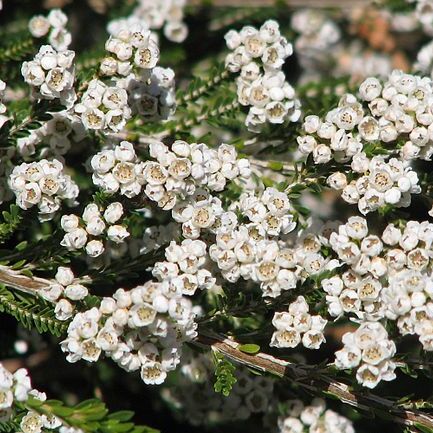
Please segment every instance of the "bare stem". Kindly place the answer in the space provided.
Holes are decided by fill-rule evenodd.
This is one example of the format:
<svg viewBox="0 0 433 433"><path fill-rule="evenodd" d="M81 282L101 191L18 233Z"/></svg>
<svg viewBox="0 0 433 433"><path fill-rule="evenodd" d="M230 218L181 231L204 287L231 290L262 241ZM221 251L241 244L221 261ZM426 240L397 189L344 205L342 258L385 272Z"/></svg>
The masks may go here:
<svg viewBox="0 0 433 433"><path fill-rule="evenodd" d="M349 1L345 0L284 0L284 2L287 6L296 8L300 7L303 8L307 7L318 8L336 8L336 7L345 9L365 6L373 2L369 0L353 0ZM211 0L211 5L217 7L269 7L275 5L275 0ZM202 5L205 0L189 0L189 5Z"/></svg>
<svg viewBox="0 0 433 433"><path fill-rule="evenodd" d="M262 372L269 373L296 383L303 388L311 392L318 392L338 398L342 402L368 412L372 412L381 417L386 417L396 423L412 427L419 425L428 428L433 428L433 416L416 410L409 410L397 405L392 401L370 393L362 393L354 390L346 384L326 375L321 371L306 365L294 364L262 352L252 355L242 352L239 348L239 343L218 335L212 335L201 332L195 341L197 345L206 347L218 352L241 364Z"/></svg>

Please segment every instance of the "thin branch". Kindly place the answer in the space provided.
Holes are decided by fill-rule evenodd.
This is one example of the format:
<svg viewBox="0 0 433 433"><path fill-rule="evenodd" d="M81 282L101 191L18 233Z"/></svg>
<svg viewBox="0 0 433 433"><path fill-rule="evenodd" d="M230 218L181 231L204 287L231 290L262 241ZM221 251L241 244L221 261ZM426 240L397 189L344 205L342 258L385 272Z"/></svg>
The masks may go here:
<svg viewBox="0 0 433 433"><path fill-rule="evenodd" d="M247 354L239 350L239 343L221 336L200 333L195 342L198 346L206 347L218 352L239 363L260 371L272 374L295 382L304 389L314 392L318 391L336 397L341 401L364 411L373 412L379 416L386 417L397 423L412 427L418 425L433 429L433 416L414 410L409 410L398 406L392 401L370 393L362 393L352 390L348 385L333 378L325 375L316 369L305 365L294 364L261 352L254 355Z"/></svg>
<svg viewBox="0 0 433 433"><path fill-rule="evenodd" d="M294 0L284 0L284 2L287 6L296 8L300 7L303 8L307 7L318 8L353 8L367 5L373 2L369 0ZM276 2L275 0L211 0L211 5L217 7L268 7L275 6ZM197 6L207 3L203 0L189 0L188 5Z"/></svg>
<svg viewBox="0 0 433 433"><path fill-rule="evenodd" d="M5 286L19 290L27 293L34 294L45 287L50 286L51 282L48 280L36 277L30 277L20 274L20 272L11 269L6 266L0 265L0 284L4 284Z"/></svg>

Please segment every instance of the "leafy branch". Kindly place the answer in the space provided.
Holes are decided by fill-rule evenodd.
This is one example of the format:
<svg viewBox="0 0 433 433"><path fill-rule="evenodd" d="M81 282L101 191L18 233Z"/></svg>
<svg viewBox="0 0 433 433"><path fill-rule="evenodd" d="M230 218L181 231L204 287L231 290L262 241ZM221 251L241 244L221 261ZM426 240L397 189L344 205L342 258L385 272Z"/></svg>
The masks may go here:
<svg viewBox="0 0 433 433"><path fill-rule="evenodd" d="M48 332L58 337L65 333L68 325L68 323L57 320L55 317L54 311L51 305L41 299L32 296L27 294L21 294L10 291L4 285L0 285L0 311L11 315L27 329L36 328L39 333L43 333Z"/></svg>
<svg viewBox="0 0 433 433"><path fill-rule="evenodd" d="M2 211L3 222L0 222L0 244L4 243L7 240L11 237L18 228L23 218L20 212L19 207L15 205L11 205L9 211Z"/></svg>
<svg viewBox="0 0 433 433"><path fill-rule="evenodd" d="M18 138L28 136L31 130L39 129L42 125L42 122L46 122L52 118L52 113L62 111L65 107L57 101L41 100L31 106L30 113L20 122L15 125L9 132L9 136L12 141Z"/></svg>
<svg viewBox="0 0 433 433"><path fill-rule="evenodd" d="M34 43L32 38L28 34L23 37L16 37L4 47L0 47L0 62L3 63L10 61L20 61L26 58L27 55L31 54L34 50Z"/></svg>
<svg viewBox="0 0 433 433"><path fill-rule="evenodd" d="M214 384L214 388L215 392L222 393L225 397L229 396L233 386L237 381L236 377L234 375L236 368L233 364L220 353L218 352L214 352L215 372L216 380Z"/></svg>
<svg viewBox="0 0 433 433"><path fill-rule="evenodd" d="M216 87L222 82L226 80L230 77L230 73L225 69L225 65L221 63L214 68L208 78L195 77L190 83L186 91L179 90L177 94L177 105L183 105L196 100L205 95L209 94L210 91Z"/></svg>
<svg viewBox="0 0 433 433"><path fill-rule="evenodd" d="M147 426L139 425L135 425L131 420L134 415L133 411L119 411L110 414L105 404L101 401L97 399L92 399L84 401L72 407L65 406L62 401L54 400L50 400L42 401L32 397L25 402L20 404L22 411L28 410L32 410L41 415L54 416L58 417L64 425L80 429L87 433L158 433L158 431ZM0 423L0 432L2 427L2 423Z"/></svg>

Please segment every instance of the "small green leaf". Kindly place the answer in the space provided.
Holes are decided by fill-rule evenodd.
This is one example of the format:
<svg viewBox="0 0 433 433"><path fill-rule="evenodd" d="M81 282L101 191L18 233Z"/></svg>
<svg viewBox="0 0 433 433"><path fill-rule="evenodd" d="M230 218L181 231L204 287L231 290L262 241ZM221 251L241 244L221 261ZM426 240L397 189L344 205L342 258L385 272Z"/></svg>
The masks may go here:
<svg viewBox="0 0 433 433"><path fill-rule="evenodd" d="M271 161L268 163L268 167L272 170L277 171L281 171L283 168L283 163L278 161Z"/></svg>
<svg viewBox="0 0 433 433"><path fill-rule="evenodd" d="M257 354L260 350L260 346L256 344L245 344L238 346L238 348L240 351L248 354L253 355Z"/></svg>

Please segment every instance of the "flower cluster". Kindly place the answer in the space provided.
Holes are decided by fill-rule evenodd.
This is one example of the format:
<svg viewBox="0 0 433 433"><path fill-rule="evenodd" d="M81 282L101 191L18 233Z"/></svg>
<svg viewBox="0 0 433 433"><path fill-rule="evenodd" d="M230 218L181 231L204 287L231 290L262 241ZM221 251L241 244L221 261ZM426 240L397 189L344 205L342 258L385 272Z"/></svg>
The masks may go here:
<svg viewBox="0 0 433 433"><path fill-rule="evenodd" d="M86 90L83 94L80 102L74 106L74 111L80 118L82 123L86 129L97 130L104 130L108 132L117 132L123 129L127 121L131 116L131 110L128 104L128 95L126 90L114 85L107 85L98 79L94 79L89 82Z"/></svg>
<svg viewBox="0 0 433 433"><path fill-rule="evenodd" d="M132 144L126 141L123 141L113 149L109 149L103 150L92 157L91 161L91 165L93 172L92 179L94 184L98 186L104 191L111 194L119 192L129 198L133 197L139 194L145 181L144 172L144 163L139 160Z"/></svg>
<svg viewBox="0 0 433 433"><path fill-rule="evenodd" d="M67 320L72 317L75 309L74 304L75 302L83 300L88 294L88 289L76 280L70 267L59 266L55 277L55 281L52 285L44 286L38 293L44 299L55 304L55 314L57 319L63 321Z"/></svg>
<svg viewBox="0 0 433 433"><path fill-rule="evenodd" d="M291 28L299 34L294 43L295 49L301 65L304 70L304 80L314 78L319 78L320 71L331 67L331 63L335 61L334 56L336 45L341 40L341 32L335 21L332 20L327 13L317 9L302 9L297 11L292 15L291 24Z"/></svg>
<svg viewBox="0 0 433 433"><path fill-rule="evenodd" d="M207 191L199 188L206 188L212 191L219 191L223 190L228 180L232 180L238 177L248 177L250 173L248 161L244 159L237 160L237 155L233 146L223 145L219 146L218 151L209 148L203 144L191 144L178 140L171 145L171 150L161 142L152 142L149 146L149 153L156 161L150 160L143 162L139 161L135 154L132 144L124 141L113 150L106 150L98 153L92 158L93 182L107 192L112 193L117 192L120 188L120 193L130 197L138 195L145 184L144 193L151 200L157 202L158 206L166 211L172 209L174 219L179 222L193 224L196 228L195 233L200 232L200 228L210 227L214 221L209 207L213 198ZM187 237L196 237L198 234L192 234ZM194 203L189 202L194 198Z"/></svg>
<svg viewBox="0 0 433 433"><path fill-rule="evenodd" d="M392 158L387 160L382 156L376 156L369 160L363 151L354 156L351 165L353 176L360 176L348 183L346 175L340 172L336 172L328 177L327 182L331 187L337 190L342 190L341 197L348 203L353 204L357 204L360 212L364 215L377 210L387 205L391 205L397 207L408 207L411 203L411 194L419 194L421 191L417 172L412 169L407 163L396 158Z"/></svg>
<svg viewBox="0 0 433 433"><path fill-rule="evenodd" d="M397 320L398 329L402 335L417 334L425 351L433 351L433 288L431 283L432 273L431 250L433 242L433 224L426 222L409 221L403 230L398 229L392 224L388 225L382 236L383 241L392 248L388 254L393 260L394 271L389 276L388 286L383 289L383 302L387 305L386 317L393 320Z"/></svg>
<svg viewBox="0 0 433 433"><path fill-rule="evenodd" d="M368 78L360 85L359 92L360 97L368 106L371 113L367 126L370 131L367 135L369 140L375 140L378 132L381 140L386 143L395 141L401 137L404 143L401 152L403 159L413 159L418 158L430 160L433 153L433 142L430 137L433 121L433 116L430 110L429 102L433 94L433 84L431 78L407 74L397 70L391 73L387 81L382 85L376 78Z"/></svg>
<svg viewBox="0 0 433 433"><path fill-rule="evenodd" d="M64 174L64 167L62 162L56 159L49 161L44 159L37 162L24 163L14 168L9 178L9 186L15 195L17 205L21 208L25 210L37 205L40 220L50 220L60 208L62 200L71 206L76 204L75 200L79 192L78 186L74 183L69 175Z"/></svg>
<svg viewBox="0 0 433 433"><path fill-rule="evenodd" d="M186 4L186 0L139 0L139 3L133 12L132 16L144 21L152 29L159 29L163 27L164 36L171 41L179 43L184 41L188 34L188 28L184 22L184 8Z"/></svg>
<svg viewBox="0 0 433 433"><path fill-rule="evenodd" d="M338 232L331 233L330 244L340 260L349 268L340 274L323 280L322 287L327 294L326 298L330 315L337 317L343 314L355 314L360 320L398 319L397 324L402 335L417 333L426 350L431 350L432 326L432 316L430 312L431 298L430 276L431 268L429 251L433 242L433 223L409 221L404 228L398 228L391 224L387 226L380 237L369 232L366 220L360 217L351 217L346 224L339 227Z"/></svg>
<svg viewBox="0 0 433 433"><path fill-rule="evenodd" d="M350 132L363 118L363 110L362 106L353 95L344 95L340 100L338 108L329 112L324 120L315 115L310 115L305 117L303 125L303 129L306 134L297 137L298 149L302 155L312 155L315 164L327 164L332 158L338 162L345 162L363 150L363 145L360 137Z"/></svg>
<svg viewBox="0 0 433 433"><path fill-rule="evenodd" d="M160 384L165 380L168 371L175 369L180 359L182 342L193 338L195 334L194 314L189 300L179 295L178 291L171 292L169 281L158 283L150 281L144 285L136 287L128 292L119 288L112 297L103 298L100 306L75 315L68 328L68 336L61 344L62 350L67 353L67 360L72 363L82 359L95 363L100 357L102 352L127 371L140 371L142 380L147 384Z"/></svg>
<svg viewBox="0 0 433 433"><path fill-rule="evenodd" d="M273 333L270 346L281 348L293 348L297 346L302 342L303 346L309 349L319 349L321 344L325 342L323 331L328 321L324 319L319 315L311 316L309 313L309 306L303 296L299 296L296 300L289 305L288 312L275 312L272 323L277 330Z"/></svg>
<svg viewBox="0 0 433 433"><path fill-rule="evenodd" d="M146 161L144 167L144 176L146 184L144 191L148 198L157 202L159 206L166 210L173 209L180 201L196 194L196 205L202 192L197 188L205 188L211 191L221 191L225 188L227 181L240 177L248 177L250 173L248 159L237 159L237 154L233 146L222 144L215 150L211 149L202 143L189 144L184 141L178 140L171 145L171 150L161 142L154 142L149 145L150 156L157 161ZM207 219L201 226L208 227L212 224L212 220ZM182 212L185 216L194 209L190 207L188 213ZM200 226L200 215L196 220ZM175 218L179 223L181 218Z"/></svg>
<svg viewBox="0 0 433 433"><path fill-rule="evenodd" d="M38 15L31 18L28 25L30 33L36 38L41 38L45 36L49 33L48 40L49 44L53 46L58 51L66 51L72 40L71 34L67 31L66 27L68 20L67 16L59 9L52 9L46 17L42 15Z"/></svg>
<svg viewBox="0 0 433 433"><path fill-rule="evenodd" d="M241 224L234 211L240 210L244 199L232 204L232 210L220 215L218 226L214 228L216 242L209 247L209 255L216 263L223 278L232 283L237 282L241 277L247 281L252 281L259 284L264 296L278 297L282 291L296 288L298 283L303 281L309 276L317 274L323 271L332 269L337 265L336 261L325 257L321 252L321 247L327 243L326 236L306 232L301 235L299 233L292 237L283 234L295 229L296 225L290 216L283 231L278 217L285 215L290 208L287 196L270 187L255 198L249 194L245 196L252 206L246 211L239 211L249 219ZM326 225L320 229L327 231ZM265 198L257 200L260 196Z"/></svg>
<svg viewBox="0 0 433 433"><path fill-rule="evenodd" d="M99 307L75 315L68 328L68 336L62 343L62 350L68 353L67 358L69 362L75 362L81 359L91 362L97 361L103 352L127 371L140 370L143 381L147 384L161 384L165 379L168 372L175 369L180 360L182 343L196 336L195 314L190 300L183 295L193 295L197 289L210 289L216 281L204 267L206 258L206 245L201 241L184 240L179 246L173 241L165 252L167 261L155 263L152 273L159 281L150 281L129 291L118 289L112 298L104 297Z"/></svg>
<svg viewBox="0 0 433 433"><path fill-rule="evenodd" d="M119 202L113 202L108 205L102 214L99 206L94 203L90 203L85 208L81 220L75 214L66 215L62 216L61 223L61 227L66 233L60 244L72 251L85 248L86 254L93 258L100 256L106 250L102 239L105 237L110 241L120 245L130 235L126 227L118 222L123 217L123 205Z"/></svg>
<svg viewBox="0 0 433 433"><path fill-rule="evenodd" d="M6 370L0 362L0 422L8 422L14 416L15 406L26 402L30 397L40 401L46 401L46 393L40 392L32 387L30 378L27 370L23 368L19 369L13 374ZM39 433L49 431L55 431L58 433L85 433L80 429L72 429L64 425L61 419L54 415L41 414L33 410L28 410L21 418L19 424L19 433Z"/></svg>
<svg viewBox="0 0 433 433"><path fill-rule="evenodd" d="M216 280L209 271L205 269L206 261L206 244L200 240L195 240L187 239L178 244L173 240L165 250L167 262L159 262L153 267L152 274L160 281L170 281L171 291L175 291L181 295L186 295L190 296L194 295L197 289L211 289L215 284Z"/></svg>
<svg viewBox="0 0 433 433"><path fill-rule="evenodd" d="M169 68L164 68L157 66L151 70L150 78L148 72L137 74L131 74L124 79L117 80L117 86L125 88L128 93L128 104L132 111L132 114L136 114L148 121L158 121L168 119L174 112L176 107L174 71Z"/></svg>
<svg viewBox="0 0 433 433"><path fill-rule="evenodd" d="M247 420L254 414L264 414L272 400L272 394L274 386L274 381L268 377L252 375L245 367L237 366L234 376L237 380L228 396L223 396L215 392L210 379L214 374L214 367L211 356L207 354L194 354L188 351L184 355L179 369L178 386L167 389L163 397L171 404L182 410L182 418L194 425L206 424L211 420L216 423L239 420Z"/></svg>
<svg viewBox="0 0 433 433"><path fill-rule="evenodd" d="M14 374L12 374L4 368L2 364L0 364L0 420L7 420L11 415L14 401L22 402L28 399L31 388L30 379L26 370L22 369L17 370Z"/></svg>
<svg viewBox="0 0 433 433"><path fill-rule="evenodd" d="M66 154L72 148L72 142L79 142L85 137L85 129L80 119L76 119L68 110L63 111L51 114L52 118L45 123L40 128L31 131L29 135L17 139L17 144L16 148L19 154L26 158L36 154L42 157L47 158L51 156L58 157Z"/></svg>
<svg viewBox="0 0 433 433"><path fill-rule="evenodd" d="M286 193L279 191L271 187L267 187L260 196L249 191L242 194L239 200L239 209L254 225L259 233L264 233L269 236L277 236L289 233L294 230L296 224L293 220L293 210Z"/></svg>
<svg viewBox="0 0 433 433"><path fill-rule="evenodd" d="M279 433L301 433L305 431L312 433L355 433L354 427L349 419L344 417L329 409L326 409L326 404L323 399L315 398L308 407L300 400L290 400L285 403L286 410L284 415L278 417L278 421Z"/></svg>
<svg viewBox="0 0 433 433"><path fill-rule="evenodd" d="M74 51L68 50L62 51L58 51L50 45L42 45L33 60L23 62L21 72L24 78L25 82L32 86L38 98L47 99L52 99L59 98L61 103L69 107L73 104L76 98L76 94L73 86L75 77L73 63L75 55Z"/></svg>
<svg viewBox="0 0 433 433"><path fill-rule="evenodd" d="M342 339L344 346L341 350L336 352L336 359L335 364L337 368L342 369L357 368L356 377L358 382L364 386L372 389L376 387L381 380L388 381L394 380L396 376L395 373L396 364L391 360L396 352L396 347L394 342L388 338L388 333L381 323L377 322L363 322L355 332L349 332L343 335Z"/></svg>
<svg viewBox="0 0 433 433"><path fill-rule="evenodd" d="M389 143L394 143L390 151L397 153L395 146L395 141L402 142L402 147L399 151L403 159L408 160L417 158L430 160L433 153L433 143L431 135L433 116L430 112L429 102L433 94L433 87L431 78L406 74L398 70L394 70L383 84L376 77L370 77L363 81L359 87L359 100L353 95L348 94L341 97L338 107L328 112L323 121L317 116L306 116L303 127L306 134L298 138L298 146L301 153L305 155L312 154L315 164L324 164L333 159L339 162L347 162L355 155L362 151L367 144L380 141L383 148L387 147Z"/></svg>
<svg viewBox="0 0 433 433"><path fill-rule="evenodd" d="M157 42L148 28L141 23L137 22L130 25L122 22L117 26L111 28L113 34L110 36L105 45L106 50L113 55L103 60L101 64L101 71L104 75L111 76L117 75L126 76L129 74L134 66L140 69L150 70L155 67L159 60L159 50Z"/></svg>
<svg viewBox="0 0 433 433"><path fill-rule="evenodd" d="M286 58L291 55L293 51L292 46L280 33L278 22L270 20L264 23L259 30L249 26L245 27L239 32L232 30L227 33L225 37L227 45L233 52L228 54L226 58L226 68L231 72L239 72L240 76L236 79L238 99L241 104L250 107L246 122L248 129L256 132L266 122L281 124L288 120L294 122L298 120L301 113L299 109L301 103L296 99L294 89L286 80L284 74L281 70Z"/></svg>

